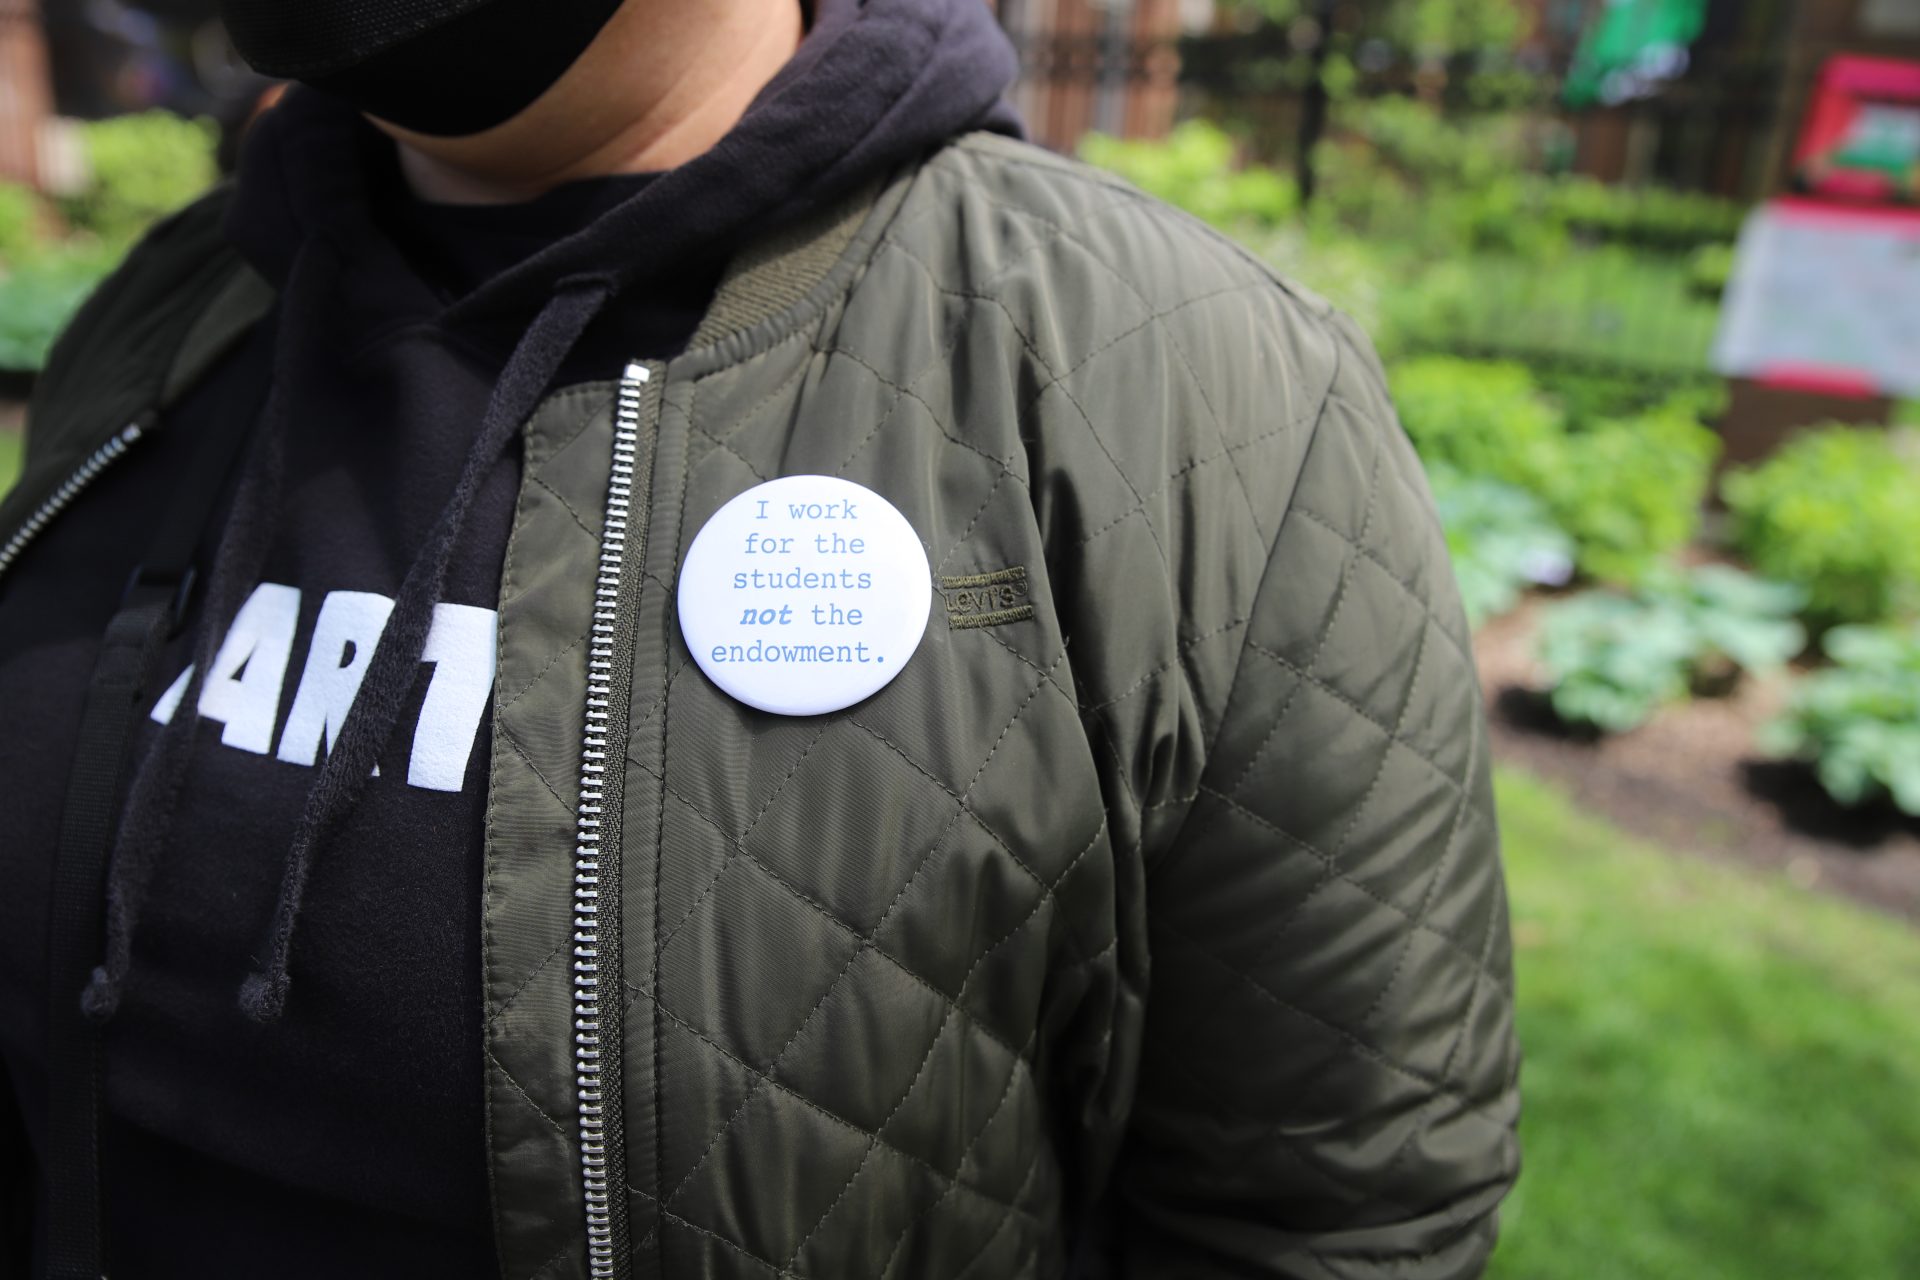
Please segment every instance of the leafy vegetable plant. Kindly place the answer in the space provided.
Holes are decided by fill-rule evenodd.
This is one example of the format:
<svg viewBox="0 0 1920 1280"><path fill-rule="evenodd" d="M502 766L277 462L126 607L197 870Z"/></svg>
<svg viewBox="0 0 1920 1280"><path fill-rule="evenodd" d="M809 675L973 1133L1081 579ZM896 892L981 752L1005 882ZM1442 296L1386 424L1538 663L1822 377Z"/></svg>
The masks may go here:
<svg viewBox="0 0 1920 1280"><path fill-rule="evenodd" d="M1856 805L1884 794L1906 813L1920 816L1920 627L1840 626L1826 633L1822 647L1836 665L1807 677L1796 686L1786 713L1766 728L1762 743L1775 753L1810 760L1825 791L1842 805Z"/></svg>
<svg viewBox="0 0 1920 1280"><path fill-rule="evenodd" d="M1603 581L1631 583L1689 541L1696 530L1720 442L1686 404L1669 404L1635 416L1604 420L1567 437L1562 459L1547 480L1543 494L1556 521L1575 539L1581 570Z"/></svg>
<svg viewBox="0 0 1920 1280"><path fill-rule="evenodd" d="M1517 364L1477 362L1448 357L1422 357L1400 363L1391 378L1401 420L1429 467L1441 466L1520 487L1540 499L1551 522L1572 537L1579 567L1594 578L1631 583L1691 538L1696 528L1719 440L1699 422L1697 397L1682 398L1644 412L1573 428L1555 401L1542 394L1525 368Z"/></svg>
<svg viewBox="0 0 1920 1280"><path fill-rule="evenodd" d="M1539 392L1526 368L1514 363L1474 361L1448 356L1424 356L1401 362L1391 372L1392 389L1400 419L1426 464L1448 466L1468 475L1503 481L1538 495L1548 490L1565 462L1566 422L1558 407Z"/></svg>
<svg viewBox="0 0 1920 1280"><path fill-rule="evenodd" d="M153 222L199 196L217 177L215 158L217 131L211 121L190 121L164 112L156 111L88 123L83 126L83 144L92 175L86 189L63 202L65 214L74 228L125 248Z"/></svg>
<svg viewBox="0 0 1920 1280"><path fill-rule="evenodd" d="M1802 585L1808 593L1810 617L1817 625L1878 622L1920 609L1920 463L1914 434L1831 426L1803 432L1764 464L1723 478L1722 494L1733 516L1732 535L1737 549L1763 573Z"/></svg>
<svg viewBox="0 0 1920 1280"><path fill-rule="evenodd" d="M39 199L25 186L0 182L0 265L23 261L36 250L42 237L41 230L42 216Z"/></svg>
<svg viewBox="0 0 1920 1280"><path fill-rule="evenodd" d="M96 244L54 246L7 273L0 273L0 370L33 370L41 366L54 339L94 287L117 260L117 254Z"/></svg>
<svg viewBox="0 0 1920 1280"><path fill-rule="evenodd" d="M1181 207L1212 224L1227 229L1276 226L1291 218L1298 208L1297 191L1292 178L1258 165L1236 166L1236 144L1230 135L1209 123L1195 119L1176 127L1164 142L1132 142L1094 133L1081 144L1081 155L1087 161L1115 172L1154 196Z"/></svg>
<svg viewBox="0 0 1920 1280"><path fill-rule="evenodd" d="M1528 585L1562 585L1572 576L1574 547L1569 537L1553 524L1543 505L1526 491L1494 479L1466 476L1448 467L1436 467L1428 473L1468 620L1472 626L1510 610Z"/></svg>
<svg viewBox="0 0 1920 1280"><path fill-rule="evenodd" d="M1685 572L1673 570L1651 575L1634 595L1591 591L1550 608L1543 619L1538 655L1552 682L1548 697L1558 717L1571 724L1589 725L1606 732L1622 732L1645 722L1661 704L1679 699L1695 686L1726 683L1741 671L1763 673L1777 668L1804 647L1805 633L1792 616L1802 603L1801 593L1790 586L1758 579L1728 566L1708 565Z"/></svg>

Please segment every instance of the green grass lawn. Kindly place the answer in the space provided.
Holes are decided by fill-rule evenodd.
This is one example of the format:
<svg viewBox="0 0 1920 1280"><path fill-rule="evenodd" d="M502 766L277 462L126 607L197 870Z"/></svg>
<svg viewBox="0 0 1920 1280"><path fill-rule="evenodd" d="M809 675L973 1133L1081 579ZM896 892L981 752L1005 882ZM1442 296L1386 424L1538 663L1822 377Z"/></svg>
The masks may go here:
<svg viewBox="0 0 1920 1280"><path fill-rule="evenodd" d="M1499 1280L1909 1280L1920 1275L1920 934L1898 923L1752 873L1653 851L1584 815L1544 784L1508 771L1497 782L1513 903L1524 1072L1524 1174L1503 1215L1503 1240L1489 1274Z"/></svg>

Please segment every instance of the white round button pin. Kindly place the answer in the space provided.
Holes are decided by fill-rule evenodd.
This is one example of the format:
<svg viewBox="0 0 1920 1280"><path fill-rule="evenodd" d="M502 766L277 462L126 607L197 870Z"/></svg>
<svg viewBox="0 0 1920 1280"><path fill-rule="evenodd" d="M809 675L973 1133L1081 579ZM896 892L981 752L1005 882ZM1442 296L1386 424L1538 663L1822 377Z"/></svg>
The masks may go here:
<svg viewBox="0 0 1920 1280"><path fill-rule="evenodd" d="M768 481L740 493L716 511L695 537L680 566L677 595L681 634L706 677L731 696L763 711L796 716L820 714L856 704L885 686L913 655L928 623L932 594L930 566L917 532L896 507L872 490L836 476L798 475Z"/></svg>

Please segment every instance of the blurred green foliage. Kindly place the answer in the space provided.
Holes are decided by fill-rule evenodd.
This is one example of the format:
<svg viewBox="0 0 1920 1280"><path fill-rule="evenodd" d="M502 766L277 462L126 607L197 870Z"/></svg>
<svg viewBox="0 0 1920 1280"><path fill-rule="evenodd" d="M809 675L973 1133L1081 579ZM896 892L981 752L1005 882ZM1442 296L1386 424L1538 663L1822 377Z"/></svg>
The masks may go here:
<svg viewBox="0 0 1920 1280"><path fill-rule="evenodd" d="M1318 195L1302 212L1292 175L1241 160L1249 150L1223 129L1203 121L1187 122L1163 142L1123 142L1095 135L1083 142L1082 155L1233 234L1283 272L1355 314L1388 358L1431 349L1640 368L1673 383L1704 375L1718 311L1714 276L1744 212L1738 204L1690 194L1609 187L1588 179L1538 172L1556 146L1558 125L1516 113L1477 113L1456 119L1412 98L1390 97L1342 103L1333 133L1317 150Z"/></svg>
<svg viewBox="0 0 1920 1280"><path fill-rule="evenodd" d="M117 247L82 241L52 245L0 277L0 369L38 370L59 333L100 280L113 268L122 254Z"/></svg>
<svg viewBox="0 0 1920 1280"><path fill-rule="evenodd" d="M1517 1030L1524 1049L1523 1174L1501 1211L1502 1234L1488 1280L1813 1280L1911 1280L1920 1249L1920 936L1905 922L1794 888L1777 877L1650 849L1583 813L1556 790L1508 769L1495 777L1518 971Z"/></svg>
<svg viewBox="0 0 1920 1280"><path fill-rule="evenodd" d="M1566 437L1565 457L1544 497L1558 522L1575 540L1580 568L1595 579L1630 583L1695 537L1720 441L1686 405L1662 406L1633 417L1602 420Z"/></svg>
<svg viewBox="0 0 1920 1280"><path fill-rule="evenodd" d="M1526 589L1535 585L1564 583L1572 574L1574 547L1570 538L1555 524L1541 502L1525 489L1489 477L1468 475L1448 466L1433 466L1428 473L1467 619L1472 627L1512 609Z"/></svg>
<svg viewBox="0 0 1920 1280"><path fill-rule="evenodd" d="M1299 195L1292 179L1262 166L1235 167L1236 145L1230 136L1205 121L1190 121L1175 128L1164 142L1146 143L1126 141L1096 134L1083 141L1082 155L1090 162L1117 173L1154 196L1184 208L1212 224L1227 230L1275 226L1296 215Z"/></svg>
<svg viewBox="0 0 1920 1280"><path fill-rule="evenodd" d="M1920 626L1840 626L1823 637L1823 648L1834 664L1797 683L1787 712L1767 728L1763 742L1775 753L1812 760L1824 789L1840 804L1855 805L1884 795L1907 814L1920 816Z"/></svg>
<svg viewBox="0 0 1920 1280"><path fill-rule="evenodd" d="M1549 696L1556 715L1569 724L1588 725L1605 732L1622 732L1644 723L1660 706L1704 687L1726 689L1741 672L1771 673L1798 653L1805 644L1805 631L1793 618L1805 598L1796 587L1761 579L1724 565L1704 565L1685 571L1671 567L1646 575L1632 595L1596 590L1550 606L1541 623L1538 656L1551 682Z"/></svg>
<svg viewBox="0 0 1920 1280"><path fill-rule="evenodd" d="M108 273L150 224L200 194L216 178L214 126L156 112L84 124L80 127L92 175L84 191L49 202L20 187L0 185L0 369L33 370L42 365L53 341L98 281Z"/></svg>
<svg viewBox="0 0 1920 1280"><path fill-rule="evenodd" d="M39 199L30 189L16 184L0 183L0 266L21 261L37 250L45 238L46 216Z"/></svg>
<svg viewBox="0 0 1920 1280"><path fill-rule="evenodd" d="M1567 433L1564 412L1540 393L1529 371L1519 364L1475 361L1451 356L1425 356L1398 363L1391 371L1392 392L1402 422L1425 462L1445 465L1467 474L1501 480L1543 497L1555 485L1554 472L1564 464Z"/></svg>
<svg viewBox="0 0 1920 1280"><path fill-rule="evenodd" d="M1375 33L1425 58L1507 47L1524 28L1525 16L1517 0L1388 0L1377 12ZM1315 6L1299 0L1231 0L1226 7L1241 14L1283 26L1312 13Z"/></svg>
<svg viewBox="0 0 1920 1280"><path fill-rule="evenodd" d="M0 428L0 497L4 496L18 477L23 451L23 437L16 431Z"/></svg>
<svg viewBox="0 0 1920 1280"><path fill-rule="evenodd" d="M165 112L156 111L86 123L80 128L91 177L85 189L59 202L71 227L111 245L128 246L152 223L198 196L216 180L217 127L210 121L185 120Z"/></svg>
<svg viewBox="0 0 1920 1280"><path fill-rule="evenodd" d="M1920 611L1920 433L1829 426L1800 433L1764 464L1723 477L1722 494L1732 516L1732 538L1737 549L1763 573L1802 585L1808 592L1811 619L1820 625L1873 622Z"/></svg>
<svg viewBox="0 0 1920 1280"><path fill-rule="evenodd" d="M1697 398L1683 398L1631 415L1574 423L1523 366L1428 355L1399 362L1392 371L1392 387L1403 425L1427 464L1508 483L1536 497L1553 523L1571 537L1580 569L1590 576L1612 582L1632 582L1694 537L1719 438L1699 422Z"/></svg>

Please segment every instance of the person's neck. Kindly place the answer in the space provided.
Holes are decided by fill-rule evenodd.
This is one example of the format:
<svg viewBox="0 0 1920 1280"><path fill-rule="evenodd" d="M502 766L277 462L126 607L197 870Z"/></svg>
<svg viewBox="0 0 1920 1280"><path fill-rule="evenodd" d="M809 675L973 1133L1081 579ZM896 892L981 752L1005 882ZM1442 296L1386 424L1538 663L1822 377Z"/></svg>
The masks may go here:
<svg viewBox="0 0 1920 1280"><path fill-rule="evenodd" d="M525 201L566 182L609 174L657 172L681 165L710 149L737 123L757 94L793 55L802 35L802 15L797 0L707 0L694 4L628 0L568 72L527 109L497 127L469 137L443 138L413 134L376 119L374 123L395 139L401 170L415 195L433 202L471 204Z"/></svg>

